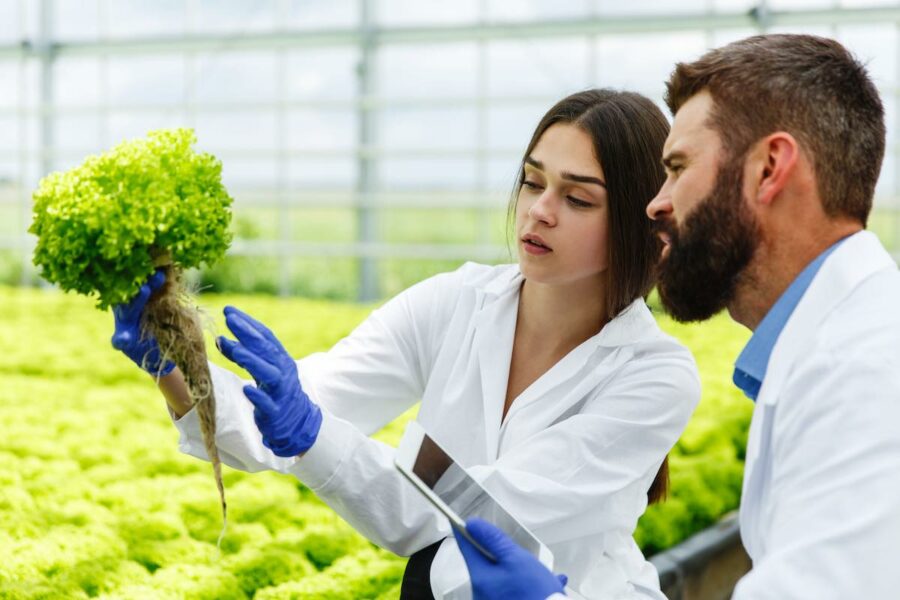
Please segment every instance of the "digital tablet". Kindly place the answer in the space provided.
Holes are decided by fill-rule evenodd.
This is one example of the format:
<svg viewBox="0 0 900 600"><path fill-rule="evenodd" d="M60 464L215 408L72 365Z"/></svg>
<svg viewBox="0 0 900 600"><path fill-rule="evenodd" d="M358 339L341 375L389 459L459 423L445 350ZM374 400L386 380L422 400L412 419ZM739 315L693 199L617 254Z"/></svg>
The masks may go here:
<svg viewBox="0 0 900 600"><path fill-rule="evenodd" d="M503 508L480 483L473 478L444 450L428 435L418 422L410 421L396 453L395 464L398 469L434 506L448 518L452 526L456 529L488 558L493 561L494 557L471 538L465 529L465 520L474 517L479 517L493 524L502 530L521 546L538 558L548 569L552 569L552 554L533 534Z"/></svg>

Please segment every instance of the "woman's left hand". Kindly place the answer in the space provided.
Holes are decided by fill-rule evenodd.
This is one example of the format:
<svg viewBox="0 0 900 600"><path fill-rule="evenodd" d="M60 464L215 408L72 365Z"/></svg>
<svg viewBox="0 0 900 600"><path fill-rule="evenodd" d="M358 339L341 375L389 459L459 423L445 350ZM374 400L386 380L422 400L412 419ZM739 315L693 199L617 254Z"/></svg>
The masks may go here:
<svg viewBox="0 0 900 600"><path fill-rule="evenodd" d="M238 341L233 341L221 336L217 340L217 345L224 356L248 371L258 386L246 385L243 392L254 406L254 419L262 435L263 444L277 456L290 457L305 453L314 445L322 422L321 410L302 389L295 362L271 331L264 325L235 307L227 306L224 310L227 325Z"/></svg>

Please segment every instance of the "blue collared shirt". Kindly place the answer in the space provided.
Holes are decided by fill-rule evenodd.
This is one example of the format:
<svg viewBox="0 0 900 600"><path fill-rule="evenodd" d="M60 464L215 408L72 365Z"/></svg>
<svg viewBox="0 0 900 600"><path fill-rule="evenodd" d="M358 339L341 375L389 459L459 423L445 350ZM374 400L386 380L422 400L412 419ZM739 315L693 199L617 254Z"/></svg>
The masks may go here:
<svg viewBox="0 0 900 600"><path fill-rule="evenodd" d="M756 400L766 373L770 356L782 330L825 260L844 240L843 238L831 246L805 267L769 311L756 329L736 361L733 376L733 382L739 388L752 400Z"/></svg>

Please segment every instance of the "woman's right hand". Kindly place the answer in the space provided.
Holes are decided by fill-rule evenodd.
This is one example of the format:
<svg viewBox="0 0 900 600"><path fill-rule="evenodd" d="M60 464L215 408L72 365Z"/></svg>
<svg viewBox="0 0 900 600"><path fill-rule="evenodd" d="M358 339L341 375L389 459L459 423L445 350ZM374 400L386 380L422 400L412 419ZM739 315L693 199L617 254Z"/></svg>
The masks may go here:
<svg viewBox="0 0 900 600"><path fill-rule="evenodd" d="M141 368L156 377L161 377L169 374L176 367L172 361L162 361L159 346L155 338L148 336L142 336L140 326L143 310L152 294L163 286L165 282L165 273L161 270L157 270L141 287L139 292L128 304L120 304L113 307L114 322L115 330L111 340L113 347L119 350Z"/></svg>

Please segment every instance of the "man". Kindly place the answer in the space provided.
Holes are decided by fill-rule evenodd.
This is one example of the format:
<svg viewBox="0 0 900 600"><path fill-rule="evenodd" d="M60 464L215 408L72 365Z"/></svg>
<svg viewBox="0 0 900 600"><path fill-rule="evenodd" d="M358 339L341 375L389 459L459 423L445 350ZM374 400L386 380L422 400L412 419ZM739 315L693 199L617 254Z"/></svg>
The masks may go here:
<svg viewBox="0 0 900 600"><path fill-rule="evenodd" d="M900 275L893 260L866 226L885 147L884 109L865 68L836 41L803 35L754 36L711 51L695 62L678 64L667 84L667 103L675 118L662 158L669 177L647 210L663 243L658 289L664 306L677 320L701 321L723 310L755 332L735 364L734 383L756 403L748 442L740 518L743 542L753 560L753 569L737 584L733 599L900 599L900 574L895 551L900 532ZM462 539L460 545L470 567L475 597L505 598L504 589L535 590L532 595L517 593L516 599L541 598L563 589L488 523L472 522L469 530L500 558L496 564L487 561Z"/></svg>

